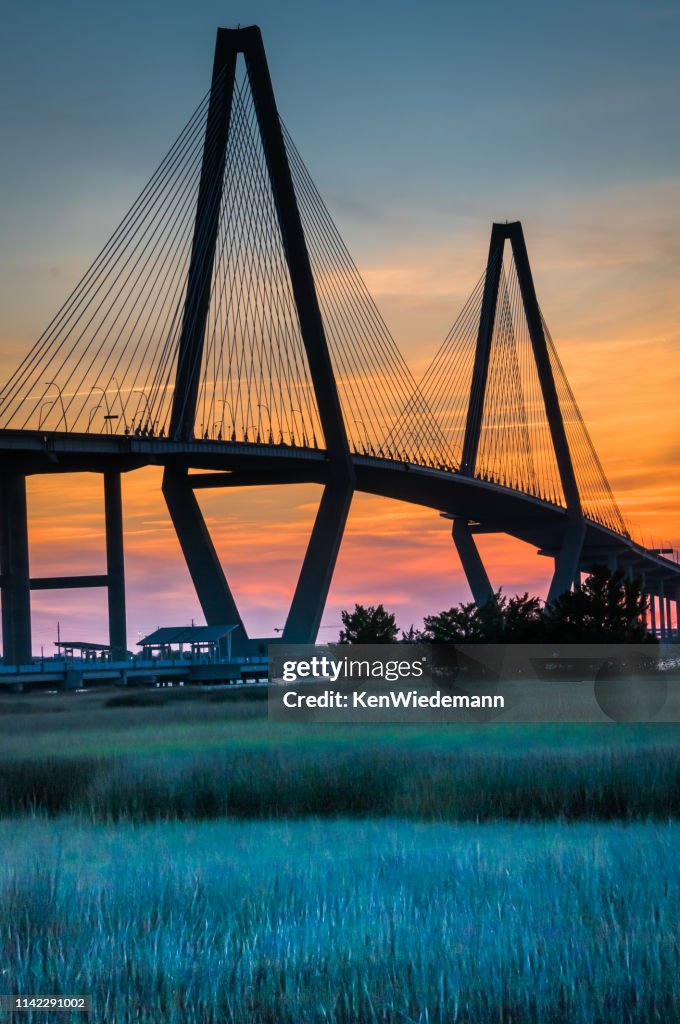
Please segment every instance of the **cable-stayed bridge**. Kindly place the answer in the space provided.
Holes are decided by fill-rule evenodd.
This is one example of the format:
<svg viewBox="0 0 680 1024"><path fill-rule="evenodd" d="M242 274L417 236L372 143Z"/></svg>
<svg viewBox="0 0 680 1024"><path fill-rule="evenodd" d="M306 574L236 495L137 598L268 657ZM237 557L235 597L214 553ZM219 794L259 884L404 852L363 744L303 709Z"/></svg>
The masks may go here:
<svg viewBox="0 0 680 1024"><path fill-rule="evenodd" d="M163 493L208 625L237 625L237 648L252 649L241 618L197 501L196 490L312 481L323 486L321 501L281 639L310 643L318 631L353 493L358 490L429 507L452 520L453 539L476 601L486 601L494 591L474 540L476 532L502 532L524 540L555 560L549 601L599 563L640 576L650 597L651 626L668 637L680 594L680 565L632 540L577 406L537 299L521 223L494 224L485 271L423 378L416 381L394 342L278 113L259 29L218 30L211 86L166 157L58 313L0 390L0 578L5 662L17 665L31 660L30 591L36 589L107 586L111 648L117 657L126 651L121 474L151 464L164 466ZM99 576L30 577L25 476L81 471L103 473L106 521L107 573Z"/></svg>

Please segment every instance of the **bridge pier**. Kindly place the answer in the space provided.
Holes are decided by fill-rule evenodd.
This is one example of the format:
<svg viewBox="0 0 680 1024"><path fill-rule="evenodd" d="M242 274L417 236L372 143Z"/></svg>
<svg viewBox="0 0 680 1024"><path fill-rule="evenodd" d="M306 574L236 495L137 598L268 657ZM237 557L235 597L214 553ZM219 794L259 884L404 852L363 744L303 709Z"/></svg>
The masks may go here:
<svg viewBox="0 0 680 1024"><path fill-rule="evenodd" d="M186 469L174 470L166 468L163 478L162 491L207 624L212 625L239 625L242 637L247 637L237 606L226 579L199 505L194 493Z"/></svg>
<svg viewBox="0 0 680 1024"><path fill-rule="evenodd" d="M659 583L658 593L659 601L659 631L661 639L666 639L666 625L665 602L665 596L663 579Z"/></svg>
<svg viewBox="0 0 680 1024"><path fill-rule="evenodd" d="M29 557L26 488L26 476L19 473L7 473L0 480L0 585L2 600L3 652L5 664L29 664L32 660Z"/></svg>
<svg viewBox="0 0 680 1024"><path fill-rule="evenodd" d="M335 478L325 486L283 633L282 640L288 643L314 643L319 630L353 495L351 481Z"/></svg>
<svg viewBox="0 0 680 1024"><path fill-rule="evenodd" d="M465 519L454 519L452 527L452 537L475 603L480 607L486 603L494 597L494 591L490 581L469 525Z"/></svg>
<svg viewBox="0 0 680 1024"><path fill-rule="evenodd" d="M666 595L666 615L667 637L670 640L673 636L672 602L671 595Z"/></svg>
<svg viewBox="0 0 680 1024"><path fill-rule="evenodd" d="M551 604L562 594L569 590L578 577L580 586L579 565L586 529L583 519L579 518L570 521L566 527L561 547L555 558L555 567L547 598L545 604Z"/></svg>
<svg viewBox="0 0 680 1024"><path fill-rule="evenodd" d="M125 591L124 551L121 474L117 472L105 472L104 478L105 529L106 541L107 583L109 630L109 643L113 660L124 660L127 656L126 608Z"/></svg>

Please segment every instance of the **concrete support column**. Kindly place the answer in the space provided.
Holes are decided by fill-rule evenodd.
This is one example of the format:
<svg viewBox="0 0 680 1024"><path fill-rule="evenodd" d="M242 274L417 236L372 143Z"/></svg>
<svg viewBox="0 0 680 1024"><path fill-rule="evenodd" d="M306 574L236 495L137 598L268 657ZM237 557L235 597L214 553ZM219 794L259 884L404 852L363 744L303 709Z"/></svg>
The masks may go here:
<svg viewBox="0 0 680 1024"><path fill-rule="evenodd" d="M4 657L5 664L26 664L32 662L30 591L29 556L25 474L11 473L0 477L0 568Z"/></svg>
<svg viewBox="0 0 680 1024"><path fill-rule="evenodd" d="M126 611L125 594L124 549L121 480L121 474L117 472L105 472L104 477L104 490L106 545L109 636L112 658L116 660L124 660L127 655Z"/></svg>
<svg viewBox="0 0 680 1024"><path fill-rule="evenodd" d="M659 631L661 639L666 639L667 633L665 607L665 594L663 580L659 584Z"/></svg>
<svg viewBox="0 0 680 1024"><path fill-rule="evenodd" d="M561 548L555 558L555 568L546 603L550 604L571 588L579 572L579 563L585 535L585 522L578 517L570 521L566 527Z"/></svg>
<svg viewBox="0 0 680 1024"><path fill-rule="evenodd" d="M465 519L454 519L452 530L452 536L475 602L480 607L487 602L494 596L494 592L469 526Z"/></svg>
<svg viewBox="0 0 680 1024"><path fill-rule="evenodd" d="M162 489L171 518L205 618L208 625L238 625L241 638L247 636L234 599L224 574L199 505L193 492L186 470L165 468Z"/></svg>
<svg viewBox="0 0 680 1024"><path fill-rule="evenodd" d="M655 636L657 627L656 618L656 596L654 592L649 593L650 615L650 625L651 631Z"/></svg>
<svg viewBox="0 0 680 1024"><path fill-rule="evenodd" d="M325 486L287 619L284 627L282 639L287 643L315 643L320 626L353 495L352 483L339 477Z"/></svg>

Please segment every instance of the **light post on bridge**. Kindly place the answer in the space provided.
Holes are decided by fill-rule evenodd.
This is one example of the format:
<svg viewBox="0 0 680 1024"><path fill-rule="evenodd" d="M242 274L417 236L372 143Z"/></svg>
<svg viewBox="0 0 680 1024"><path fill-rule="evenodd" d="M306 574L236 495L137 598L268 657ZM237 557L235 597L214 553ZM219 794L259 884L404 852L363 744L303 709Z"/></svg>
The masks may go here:
<svg viewBox="0 0 680 1024"><path fill-rule="evenodd" d="M113 431L112 421L115 419L119 419L119 415L111 413L111 409L108 400L108 396L106 390L100 386L94 385L92 390L97 390L102 392L103 400L106 409L106 413L104 416L105 423L109 430L112 435ZM92 420L97 410L101 408L102 402L101 400L90 413L88 424L88 432L91 425Z"/></svg>
<svg viewBox="0 0 680 1024"><path fill-rule="evenodd" d="M221 424L224 425L224 414L225 408L229 409L231 421L231 433L230 438L232 443L236 442L235 419L233 408L230 402L223 398L218 399L222 404L223 407Z"/></svg>
<svg viewBox="0 0 680 1024"><path fill-rule="evenodd" d="M61 387L57 384L55 380L51 380L42 382L49 387L53 386L56 388L58 393L58 398L61 406L63 423L64 423L64 430L68 432L68 427L65 409ZM42 410L46 402L43 402L40 409L39 424L38 429L42 429ZM55 396L50 406L50 411L53 407L57 400Z"/></svg>
<svg viewBox="0 0 680 1024"><path fill-rule="evenodd" d="M306 431L304 417L302 411L296 407L291 410L293 414L298 413L300 417L301 433L303 447L308 447ZM291 437L293 446L295 446L294 436L291 432Z"/></svg>
<svg viewBox="0 0 680 1024"><path fill-rule="evenodd" d="M369 442L368 431L364 422L363 419L357 419L356 417L352 416L357 432L357 436L363 447L363 455L368 456L371 447ZM363 428L364 438L362 439L360 430L359 429L359 424Z"/></svg>
<svg viewBox="0 0 680 1024"><path fill-rule="evenodd" d="M152 413L149 402L148 396L144 390L140 388L141 389L133 389L133 394L138 394L142 396L145 403L146 425L146 429L147 433L153 436L155 423L152 419ZM140 425L138 425L137 430L141 436L144 428Z"/></svg>
<svg viewBox="0 0 680 1024"><path fill-rule="evenodd" d="M269 407L266 403L258 402L257 404L258 408L262 408L266 409L269 425L268 444L272 445L274 442L272 428L272 420L271 413ZM259 437L259 425L258 427L258 439Z"/></svg>

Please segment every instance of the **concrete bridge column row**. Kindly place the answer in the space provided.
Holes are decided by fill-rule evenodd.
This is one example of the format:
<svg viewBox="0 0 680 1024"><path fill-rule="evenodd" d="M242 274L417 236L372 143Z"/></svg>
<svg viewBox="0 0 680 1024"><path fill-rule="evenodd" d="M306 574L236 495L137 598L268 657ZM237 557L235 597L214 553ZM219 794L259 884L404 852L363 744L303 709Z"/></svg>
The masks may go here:
<svg viewBox="0 0 680 1024"><path fill-rule="evenodd" d="M647 595L649 603L648 624L650 631L666 641L673 640L680 643L680 589L673 584L669 586L662 580L648 586Z"/></svg>
<svg viewBox="0 0 680 1024"><path fill-rule="evenodd" d="M104 472L104 494L107 574L54 577L30 577L26 475L19 472L5 472L0 478L0 595L2 607L3 660L5 664L29 665L32 661L31 610L30 590L47 590L106 587L108 599L109 641L113 660L125 658L127 651L124 557L121 474L117 472Z"/></svg>
<svg viewBox="0 0 680 1024"><path fill-rule="evenodd" d="M655 574L653 569L652 572L639 574L642 583L643 591L648 603L648 610L646 616L646 624L649 631L660 639L667 641L680 641L680 587L672 580L668 580Z"/></svg>

